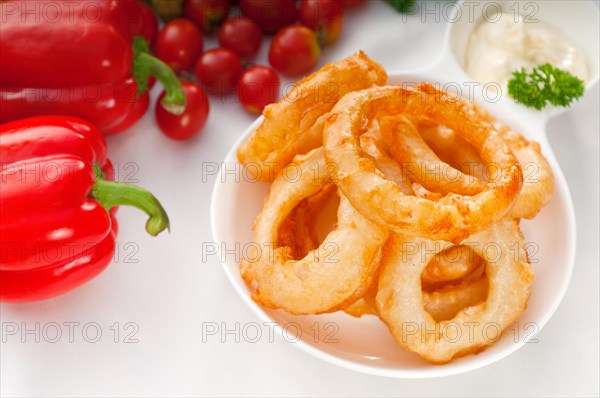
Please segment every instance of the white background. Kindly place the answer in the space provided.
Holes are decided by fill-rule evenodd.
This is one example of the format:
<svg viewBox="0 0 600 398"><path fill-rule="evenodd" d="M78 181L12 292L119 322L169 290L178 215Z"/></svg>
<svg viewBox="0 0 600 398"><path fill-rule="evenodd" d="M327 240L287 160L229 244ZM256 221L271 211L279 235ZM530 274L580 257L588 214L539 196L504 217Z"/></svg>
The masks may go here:
<svg viewBox="0 0 600 398"><path fill-rule="evenodd" d="M44 302L22 305L0 305L2 325L16 323L21 330L16 336L3 335L0 357L1 396L109 396L262 395L295 396L304 395L378 396L599 395L599 250L599 96L598 84L568 112L550 121L548 134L572 192L576 210L578 239L576 266L569 291L554 317L538 335L538 344L529 344L504 360L468 374L430 380L395 380L359 374L319 361L278 338L271 342L266 337L255 343L234 341L233 335L223 344L218 335L201 342L202 324L208 322L225 323L229 328L258 320L232 289L215 255L202 262L202 245L212 241L209 214L213 175L203 179L202 162L219 162L253 119L231 97L226 100L212 99L210 120L200 136L189 142L173 142L162 136L154 123L152 110L133 130L109 139L111 157L117 164L120 180L135 178L162 201L172 220L171 234L153 238L143 235L144 216L135 210L122 208L119 214L120 230L117 248L119 259L94 281L64 296ZM381 1L369 1L366 7L346 13L345 28L340 40L325 51L320 63L338 60L361 48L391 71L420 68L433 62L441 52L446 22L436 23L434 16L413 15L405 22ZM53 321L63 326L60 342L35 341L35 335L22 335L22 326L33 328L38 321L41 327ZM98 343L85 342L81 328L94 322L102 329L102 337ZM125 343L124 323L137 324L136 343ZM72 343L65 322L79 322ZM121 332L115 344L115 332L109 328L117 322ZM267 42L257 60L266 62ZM140 167L132 177L129 162ZM124 260L128 254L136 263ZM210 39L205 47L215 46Z"/></svg>

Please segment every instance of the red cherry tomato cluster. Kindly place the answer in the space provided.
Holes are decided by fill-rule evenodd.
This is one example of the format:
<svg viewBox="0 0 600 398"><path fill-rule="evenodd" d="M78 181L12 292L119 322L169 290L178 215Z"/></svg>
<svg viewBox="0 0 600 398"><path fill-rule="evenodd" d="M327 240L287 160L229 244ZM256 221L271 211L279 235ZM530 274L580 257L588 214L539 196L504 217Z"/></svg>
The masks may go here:
<svg viewBox="0 0 600 398"><path fill-rule="evenodd" d="M183 17L165 23L158 32L152 28L143 34L154 46L155 54L184 79L183 86L188 103L186 110L182 115L176 116L164 111L161 107L156 107L157 122L164 134L173 139L187 139L199 133L208 118L209 104L206 93L221 96L235 94L244 108L253 113L261 113L266 105L277 101L280 88L278 72L289 77L299 77L310 73L316 66L322 53L322 48L335 42L342 32L344 7L355 7L366 0L183 0ZM271 67L252 64L261 47L264 34L273 35L268 54L268 59ZM219 47L205 50L203 35L217 34Z"/></svg>

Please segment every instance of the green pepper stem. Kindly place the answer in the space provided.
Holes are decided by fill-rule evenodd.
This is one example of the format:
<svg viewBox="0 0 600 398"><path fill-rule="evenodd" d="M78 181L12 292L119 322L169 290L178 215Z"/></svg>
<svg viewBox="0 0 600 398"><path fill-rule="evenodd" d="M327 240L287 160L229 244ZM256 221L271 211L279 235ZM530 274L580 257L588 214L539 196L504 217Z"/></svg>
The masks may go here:
<svg viewBox="0 0 600 398"><path fill-rule="evenodd" d="M176 115L180 115L184 112L186 104L186 98L179 80L171 68L164 62L150 54L148 48L148 44L143 38L136 36L133 41L134 53L134 59L133 74L137 81L140 92L146 92L148 84L148 77L153 76L159 80L165 89L166 93L165 97L161 101L161 105L169 112Z"/></svg>
<svg viewBox="0 0 600 398"><path fill-rule="evenodd" d="M144 189L130 184L108 181L97 177L91 192L91 196L100 202L107 211L116 206L125 205L133 206L145 212L150 217L146 223L146 230L150 235L155 236L166 229L168 230L170 226L168 215L156 197L148 191Z"/></svg>

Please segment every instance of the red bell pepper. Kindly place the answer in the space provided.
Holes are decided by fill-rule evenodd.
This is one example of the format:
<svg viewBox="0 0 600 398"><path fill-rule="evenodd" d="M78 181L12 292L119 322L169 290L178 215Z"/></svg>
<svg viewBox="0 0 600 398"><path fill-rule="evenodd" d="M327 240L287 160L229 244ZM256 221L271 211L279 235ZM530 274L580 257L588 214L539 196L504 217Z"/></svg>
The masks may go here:
<svg viewBox="0 0 600 398"><path fill-rule="evenodd" d="M129 205L137 207L149 215L145 230L155 236L169 226L169 219L159 202L151 193L139 187L112 181L113 173L112 166L107 157L107 147L102 134L91 124L80 119L60 116L41 116L0 125L0 232L0 300L17 302L45 299L68 291L86 282L102 271L113 259L117 223L113 213L118 205Z"/></svg>
<svg viewBox="0 0 600 398"><path fill-rule="evenodd" d="M137 100L132 108L125 118L120 123L109 128L104 131L104 135L113 135L126 130L134 125L138 120L142 118L149 106L150 98L148 93L143 93Z"/></svg>
<svg viewBox="0 0 600 398"><path fill-rule="evenodd" d="M142 36L146 30L143 13L137 0L95 0L71 1L14 0L0 2L0 45L2 49L2 61L0 65L0 124L36 115L61 114L79 117L91 122L104 133L115 133L120 131L131 113L136 107L140 96L147 91L149 76L155 76L164 85L168 94L161 104L169 111L176 114L182 113L185 106L185 98L177 78L167 65L149 54L148 45Z"/></svg>

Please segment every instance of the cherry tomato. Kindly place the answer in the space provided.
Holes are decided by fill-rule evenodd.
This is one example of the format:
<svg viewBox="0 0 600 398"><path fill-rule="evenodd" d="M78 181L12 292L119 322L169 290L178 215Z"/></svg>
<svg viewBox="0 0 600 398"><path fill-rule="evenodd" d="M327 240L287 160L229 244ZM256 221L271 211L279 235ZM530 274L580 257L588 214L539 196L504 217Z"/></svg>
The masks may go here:
<svg viewBox="0 0 600 398"><path fill-rule="evenodd" d="M186 19L180 18L171 21L164 25L158 35L156 42L156 55L173 69L177 73L191 69L202 52L203 46L203 41L202 34L196 26L190 21Z"/></svg>
<svg viewBox="0 0 600 398"><path fill-rule="evenodd" d="M148 41L151 46L154 42L158 31L158 20L153 10L147 3L143 1L139 1L138 4L139 4L141 16L143 21L141 31L138 33Z"/></svg>
<svg viewBox="0 0 600 398"><path fill-rule="evenodd" d="M257 114L261 113L266 105L277 102L280 85L279 78L276 72L271 68L264 66L252 66L245 71L238 82L237 89L237 94L240 102L246 110Z"/></svg>
<svg viewBox="0 0 600 398"><path fill-rule="evenodd" d="M349 8L356 7L362 5L367 1L365 0L342 0L343 4L343 5L345 8Z"/></svg>
<svg viewBox="0 0 600 398"><path fill-rule="evenodd" d="M209 112L209 103L208 98L204 90L198 85L192 82L181 82L182 87L187 101L186 108L183 114L179 115L172 114L165 110L160 104L161 99L166 95L165 91L162 92L157 101L155 113L158 126L165 135L175 140L184 140L197 135L204 126L207 120Z"/></svg>
<svg viewBox="0 0 600 398"><path fill-rule="evenodd" d="M295 0L240 0L240 9L244 15L258 23L258 24L266 34L274 34L284 27L294 23L298 18L298 9Z"/></svg>
<svg viewBox="0 0 600 398"><path fill-rule="evenodd" d="M205 52L200 57L195 65L194 72L197 79L210 94L215 94L222 95L234 92L237 83L243 71L242 64L239 56L232 51L224 48L216 48Z"/></svg>
<svg viewBox="0 0 600 398"><path fill-rule="evenodd" d="M212 34L217 28L228 16L230 8L229 0L184 0L183 13L184 17L192 21L206 34Z"/></svg>
<svg viewBox="0 0 600 398"><path fill-rule="evenodd" d="M303 0L300 6L300 22L304 25L314 30L325 45L330 44L337 40L342 30L343 22L343 8L341 0Z"/></svg>
<svg viewBox="0 0 600 398"><path fill-rule="evenodd" d="M271 44L269 54L269 61L272 66L284 75L290 77L303 75L309 72L316 66L317 62L321 55L321 49L318 42L316 33L310 29L302 25L291 25L277 33Z"/></svg>
<svg viewBox="0 0 600 398"><path fill-rule="evenodd" d="M221 25L218 37L219 43L222 47L230 49L241 57L249 60L255 57L261 45L263 36L259 25L251 19L242 16L234 18L230 18Z"/></svg>

